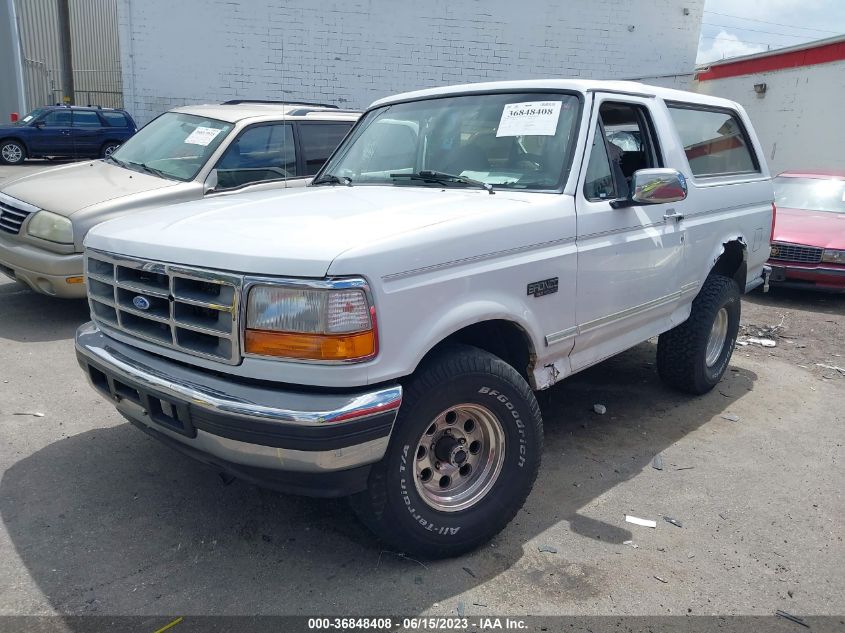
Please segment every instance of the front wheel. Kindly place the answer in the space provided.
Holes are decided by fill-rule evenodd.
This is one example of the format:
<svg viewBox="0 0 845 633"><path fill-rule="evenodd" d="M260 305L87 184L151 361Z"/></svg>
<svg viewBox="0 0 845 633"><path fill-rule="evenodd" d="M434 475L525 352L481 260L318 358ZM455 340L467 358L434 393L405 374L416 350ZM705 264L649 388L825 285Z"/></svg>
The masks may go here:
<svg viewBox="0 0 845 633"><path fill-rule="evenodd" d="M684 323L660 335L658 340L657 365L659 376L665 383L682 391L698 395L707 393L721 380L728 366L737 339L741 310L739 288L733 279L719 275L709 275L692 305L690 316Z"/></svg>
<svg viewBox="0 0 845 633"><path fill-rule="evenodd" d="M16 141L8 140L6 141L0 142L0 162L11 165L22 164L26 157L26 151L22 144Z"/></svg>
<svg viewBox="0 0 845 633"><path fill-rule="evenodd" d="M533 485L540 464L543 439L541 415L535 397L525 380L506 362L478 348L455 345L423 366L407 384L386 457L372 469L368 489L352 498L352 505L361 520L394 550L429 558L454 556L473 549L492 538L508 524L522 506Z"/></svg>

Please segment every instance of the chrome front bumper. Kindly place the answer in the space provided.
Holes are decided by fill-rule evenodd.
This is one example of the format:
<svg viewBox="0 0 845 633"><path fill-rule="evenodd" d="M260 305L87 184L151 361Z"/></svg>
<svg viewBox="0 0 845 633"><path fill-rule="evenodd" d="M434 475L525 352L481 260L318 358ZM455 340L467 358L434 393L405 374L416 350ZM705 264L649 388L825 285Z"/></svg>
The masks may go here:
<svg viewBox="0 0 845 633"><path fill-rule="evenodd" d="M209 462L239 477L288 491L325 496L335 496L361 490L370 465L383 458L402 397L402 386L392 385L374 389L341 392L227 378L165 359L119 342L103 334L92 322L80 327L76 335L77 357L93 386L116 406L119 412L139 428L202 461ZM344 481L343 472L356 471L355 481ZM285 485L283 473L293 473L294 484ZM319 477L324 475L329 485L323 486Z"/></svg>
<svg viewBox="0 0 845 633"><path fill-rule="evenodd" d="M832 292L845 292L845 267L822 263L809 264L801 263L790 263L778 261L771 264L772 272L770 283L783 287L811 289Z"/></svg>

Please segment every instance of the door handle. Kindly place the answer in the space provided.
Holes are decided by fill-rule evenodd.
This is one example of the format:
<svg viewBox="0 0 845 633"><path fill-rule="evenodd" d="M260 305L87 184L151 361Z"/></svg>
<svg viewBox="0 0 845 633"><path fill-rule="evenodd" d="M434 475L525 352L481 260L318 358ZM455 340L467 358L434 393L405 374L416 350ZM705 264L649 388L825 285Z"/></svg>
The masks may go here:
<svg viewBox="0 0 845 633"><path fill-rule="evenodd" d="M678 212L673 209L669 209L663 216L666 221L672 219L678 222L684 219L684 215Z"/></svg>

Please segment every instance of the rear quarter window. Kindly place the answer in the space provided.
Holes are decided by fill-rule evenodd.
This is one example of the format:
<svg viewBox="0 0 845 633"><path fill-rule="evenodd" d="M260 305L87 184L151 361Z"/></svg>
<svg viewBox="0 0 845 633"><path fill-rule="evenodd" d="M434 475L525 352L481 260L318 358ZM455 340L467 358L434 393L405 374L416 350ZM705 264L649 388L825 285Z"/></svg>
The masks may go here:
<svg viewBox="0 0 845 633"><path fill-rule="evenodd" d="M737 114L733 110L698 107L690 104L667 103L669 112L680 138L693 175L703 177L759 172L759 163L754 153L746 131Z"/></svg>
<svg viewBox="0 0 845 633"><path fill-rule="evenodd" d="M352 123L309 123L300 123L299 128L300 139L305 165L305 176L315 175L350 129Z"/></svg>
<svg viewBox="0 0 845 633"><path fill-rule="evenodd" d="M72 124L74 127L95 128L101 127L101 123L99 118L95 112L91 111L72 111Z"/></svg>
<svg viewBox="0 0 845 633"><path fill-rule="evenodd" d="M129 127L129 123L125 116L121 113L117 112L101 112L101 116L103 117L109 127Z"/></svg>

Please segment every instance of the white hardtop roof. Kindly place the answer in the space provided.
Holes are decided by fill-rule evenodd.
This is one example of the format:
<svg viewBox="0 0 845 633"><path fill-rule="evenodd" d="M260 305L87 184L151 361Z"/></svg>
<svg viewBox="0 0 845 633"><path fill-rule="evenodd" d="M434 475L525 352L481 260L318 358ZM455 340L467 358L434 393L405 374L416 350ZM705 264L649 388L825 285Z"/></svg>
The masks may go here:
<svg viewBox="0 0 845 633"><path fill-rule="evenodd" d="M566 90L583 93L601 91L621 93L672 100L683 101L718 107L736 108L737 104L730 100L692 92L667 88L631 81L559 79L540 79L538 80L524 80L476 83L448 86L403 93L380 99L371 104L370 108L395 102L475 92L537 90Z"/></svg>
<svg viewBox="0 0 845 633"><path fill-rule="evenodd" d="M269 120L276 120L283 116L296 120L308 120L312 119L342 121L355 121L360 116L360 112L295 103L281 104L250 103L246 102L238 104L212 104L190 105L178 107L171 110L175 112L198 115L233 123L246 119L263 118Z"/></svg>

